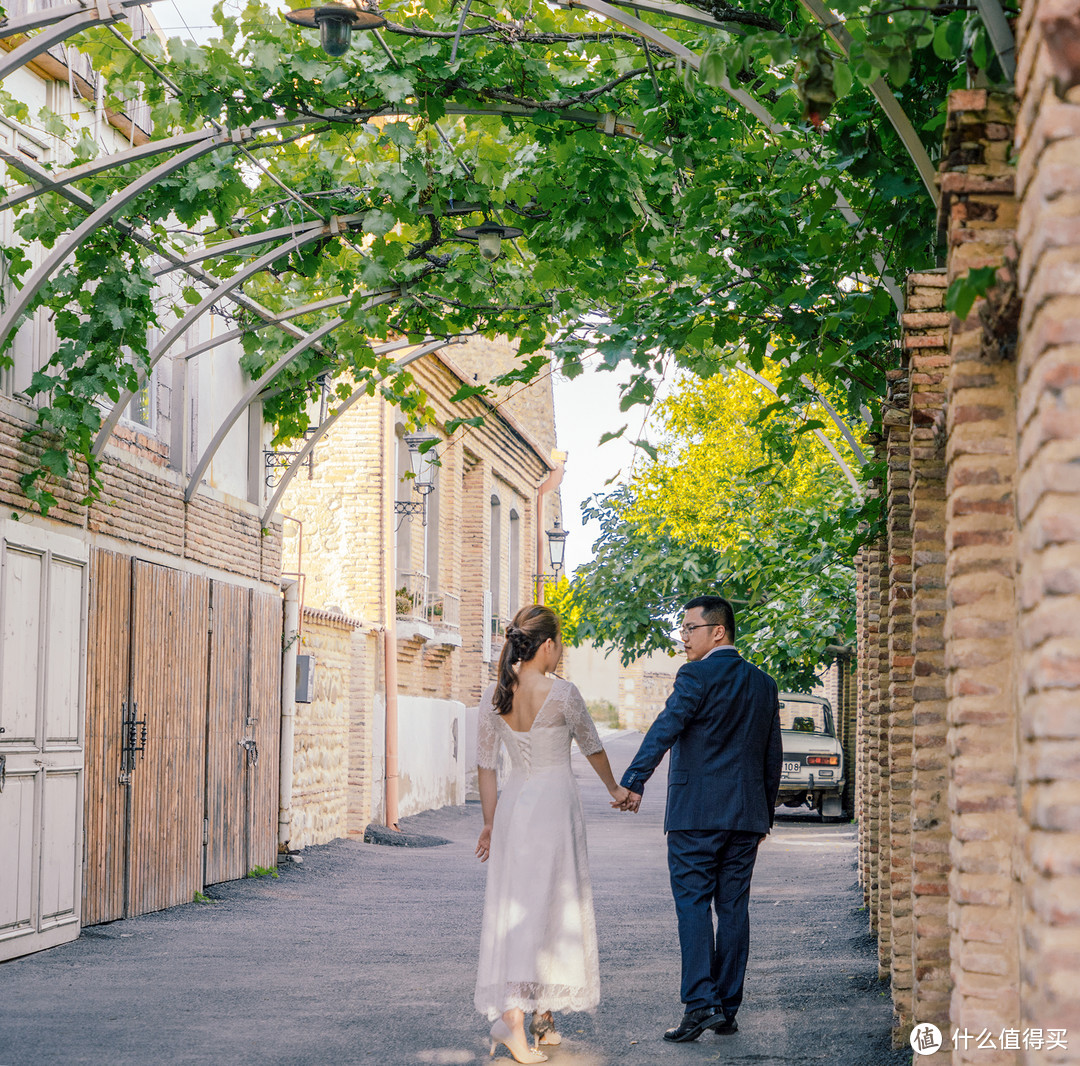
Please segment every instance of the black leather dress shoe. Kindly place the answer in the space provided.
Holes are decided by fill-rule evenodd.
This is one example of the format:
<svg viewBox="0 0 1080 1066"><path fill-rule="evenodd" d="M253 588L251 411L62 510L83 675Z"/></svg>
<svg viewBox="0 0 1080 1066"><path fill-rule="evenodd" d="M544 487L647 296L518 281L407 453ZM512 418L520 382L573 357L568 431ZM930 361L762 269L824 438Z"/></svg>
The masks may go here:
<svg viewBox="0 0 1080 1066"><path fill-rule="evenodd" d="M678 1026L665 1032L664 1039L673 1042L686 1042L696 1040L704 1030L715 1024L726 1024L726 1019L721 1009L714 1007L705 1007L686 1012Z"/></svg>
<svg viewBox="0 0 1080 1066"><path fill-rule="evenodd" d="M715 1033L722 1035L727 1035L732 1034L738 1031L737 1020L733 1017L728 1018L726 1017L719 1023L709 1026Z"/></svg>

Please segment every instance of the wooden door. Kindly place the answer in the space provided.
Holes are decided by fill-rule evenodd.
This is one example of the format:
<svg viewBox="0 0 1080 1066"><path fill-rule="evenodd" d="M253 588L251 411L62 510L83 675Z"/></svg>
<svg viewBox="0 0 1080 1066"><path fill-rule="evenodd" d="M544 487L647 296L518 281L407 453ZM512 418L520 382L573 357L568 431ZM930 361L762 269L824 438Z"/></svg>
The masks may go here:
<svg viewBox="0 0 1080 1066"><path fill-rule="evenodd" d="M249 590L215 581L212 588L213 614L209 665L206 794L205 802L206 828L205 883L212 884L244 877L252 868L248 860L247 768L248 752L244 744L247 737L250 624Z"/></svg>
<svg viewBox="0 0 1080 1066"><path fill-rule="evenodd" d="M0 857L0 961L75 939L80 931L85 708L85 688L88 552L82 542L40 527L0 522Z"/></svg>
<svg viewBox="0 0 1080 1066"><path fill-rule="evenodd" d="M126 731L130 779L127 889L125 914L131 916L189 902L203 886L202 867L209 614L209 578L135 560L133 570L132 593L131 691Z"/></svg>
<svg viewBox="0 0 1080 1066"><path fill-rule="evenodd" d="M280 724L283 616L283 602L280 594L251 592L251 643L249 695L249 729L258 754L257 762L249 760L247 768L249 799L249 860L253 866L274 867L277 860L280 765Z"/></svg>
<svg viewBox="0 0 1080 1066"><path fill-rule="evenodd" d="M212 884L245 876L256 866L271 868L276 865L277 837L282 597L216 582L212 583L213 620L210 643L210 678L208 698L205 883Z"/></svg>
<svg viewBox="0 0 1080 1066"><path fill-rule="evenodd" d="M87 682L85 851L82 921L85 926L119 919L125 916L125 881L127 870L127 776L124 772L124 722L130 687L132 557L96 549L92 556Z"/></svg>

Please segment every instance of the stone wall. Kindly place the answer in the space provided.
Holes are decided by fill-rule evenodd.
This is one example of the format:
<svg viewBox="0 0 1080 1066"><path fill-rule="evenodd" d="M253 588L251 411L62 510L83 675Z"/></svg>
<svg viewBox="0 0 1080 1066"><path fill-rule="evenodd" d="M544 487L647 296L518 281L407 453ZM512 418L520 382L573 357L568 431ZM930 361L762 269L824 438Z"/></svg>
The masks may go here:
<svg viewBox="0 0 1080 1066"><path fill-rule="evenodd" d="M949 360L947 339L949 318L944 309L946 279L943 272L910 274L906 287L907 313L903 315L904 347L909 375L910 441L912 680L911 852L912 878L912 1018L936 1024L944 1032L948 1031L950 979L948 912L948 882L951 869L944 640L945 596L945 495L944 406Z"/></svg>
<svg viewBox="0 0 1080 1066"><path fill-rule="evenodd" d="M298 848L324 843L348 835L348 802L350 759L349 737L352 711L353 640L361 622L341 614L307 609L303 614L298 653L313 656L315 673L314 700L310 703L297 703L294 728L291 847Z"/></svg>
<svg viewBox="0 0 1080 1066"><path fill-rule="evenodd" d="M952 841L949 906L953 990L950 1017L955 1028L977 1032L1015 1026L1019 1017L1016 927L1019 901L1012 860L1017 841L1015 660L1016 634L1016 527L1014 485L1016 465L1015 362L984 342L984 314L991 309L980 300L964 321L951 317L949 334L950 358L946 395L946 589L945 654ZM948 239L948 281L976 267L1003 266L1014 236L1015 212L1013 170L1008 161L1014 108L1012 98L975 90L951 96L943 166L941 223ZM988 1062L988 1049L957 1046L954 1062ZM999 1050L990 1061L1013 1062L1015 1054Z"/></svg>
<svg viewBox="0 0 1080 1066"><path fill-rule="evenodd" d="M100 471L102 489L99 499L84 504L88 483L82 471L69 481L49 486L59 502L49 511L48 520L86 530L90 535L174 557L178 566L204 567L277 586L281 576L282 529L277 523L264 532L258 506L204 487L186 504L181 476L161 463L161 443L123 426L102 456ZM42 437L28 443L21 438L33 422L33 410L21 403L0 395L0 504L19 513L28 513L28 501L19 488L18 479L31 468L46 445Z"/></svg>
<svg viewBox="0 0 1080 1066"><path fill-rule="evenodd" d="M1020 258L1017 282L1022 301L1016 369L1017 472L1016 503L1019 526L1019 626L1016 673L1019 696L1019 793L1023 835L1014 850L1023 886L1019 983L1024 1027L1069 1030L1069 1046L1027 1052L1024 1062L1080 1062L1080 624L1080 348L1080 79L1080 60L1076 47L1080 26L1080 9L1075 2L1025 1L1018 29L1017 89L1021 99L1016 131Z"/></svg>
<svg viewBox="0 0 1080 1066"><path fill-rule="evenodd" d="M896 1008L895 1041L901 1045L914 1023L934 1022L946 1035L942 1054L958 1065L1080 1062L1080 977L1080 719L1076 691L1080 686L1080 516L1080 282L1080 65L1069 52L1054 56L1070 25L1080 37L1080 5L1026 4L1019 28L1018 97L970 89L951 95L941 170L941 235L948 254L945 271L916 274L907 279L902 372L893 374L883 420L885 427L887 544L867 544L858 561L858 715L856 802L859 821L859 873ZM997 282L964 319L944 311L945 288L974 268L996 267Z"/></svg>
<svg viewBox="0 0 1080 1066"><path fill-rule="evenodd" d="M494 672L501 643L499 630L513 610L531 600L536 557L536 490L550 470L544 447L511 411L478 396L455 402L450 398L474 376L458 363L459 345L445 353L431 354L410 365L409 371L436 413L440 443L434 489L425 499L425 516L394 514L395 502L419 502L412 480L399 477L408 462L400 415L379 396L361 398L315 447L312 476L298 475L288 488L282 510L296 521L287 524L284 552L306 575L305 603L363 620L369 630L381 630L393 609L397 636L401 814L424 808L425 802L455 802L458 768L445 769L457 737L459 760L464 749L463 720L455 726L460 705L475 705ZM354 648L352 720L350 730L348 833L357 835L379 811L383 786L383 635L366 635L362 652ZM552 412L539 385L528 405L519 400L516 410L540 426ZM441 756L427 750L426 715L436 720ZM445 422L481 416L484 423L445 434ZM428 599L407 595L421 579L426 574ZM480 360L485 352L473 349L471 359ZM514 350L504 346L503 362Z"/></svg>

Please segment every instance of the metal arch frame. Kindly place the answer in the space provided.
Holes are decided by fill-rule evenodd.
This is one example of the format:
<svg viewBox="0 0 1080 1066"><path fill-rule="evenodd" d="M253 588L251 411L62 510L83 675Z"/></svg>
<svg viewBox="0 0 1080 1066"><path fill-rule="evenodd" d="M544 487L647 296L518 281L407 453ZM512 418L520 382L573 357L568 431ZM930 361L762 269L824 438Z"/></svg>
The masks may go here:
<svg viewBox="0 0 1080 1066"><path fill-rule="evenodd" d="M893 125L912 159L935 206L940 203L940 193L935 183L936 171L923 144L906 113L893 95L884 79L879 77L868 87ZM745 32L745 27L719 20L694 7L668 0L613 0L618 6L737 33ZM837 16L817 0L799 0L809 13L822 25L845 55L849 53L852 39ZM980 4L993 2L993 0L977 0Z"/></svg>
<svg viewBox="0 0 1080 1066"><path fill-rule="evenodd" d="M802 375L801 380L804 386L808 389L829 415L850 447L860 467L865 466L867 461L865 454L855 438L847 423L839 414L820 390L807 375Z"/></svg>
<svg viewBox="0 0 1080 1066"><path fill-rule="evenodd" d="M923 144L906 113L882 77L878 78L868 87L891 123L912 160L935 207L940 207L940 192L936 184L936 170ZM800 0L803 6L824 29L845 55L849 54L853 39L844 26L838 15L823 5L820 0Z"/></svg>
<svg viewBox="0 0 1080 1066"><path fill-rule="evenodd" d="M152 3L157 0L98 0L94 6L72 5L46 14L42 12L0 25L0 38L8 38L35 28L42 30L13 49L0 63L0 81L22 66L74 34L96 25L108 25L126 18L125 8Z"/></svg>
<svg viewBox="0 0 1080 1066"><path fill-rule="evenodd" d="M831 441L818 428L812 431L828 451L844 474L858 497L862 499L862 488L846 462ZM749 368L741 364L736 364L737 368L743 373L767 389L779 398L779 392L769 381ZM815 388L814 395L818 395Z"/></svg>
<svg viewBox="0 0 1080 1066"><path fill-rule="evenodd" d="M290 323L288 319L306 313L337 305L337 301L343 302L351 297L333 298L282 313L275 313L244 293L231 292L225 297L243 309L251 312L261 320L261 324L250 327L256 329L275 324L296 340L304 335L304 331ZM181 267L190 278L204 285L216 288L222 281L209 272L190 265L184 265L182 259L159 245L149 236L127 221L112 219L111 224L156 255ZM0 160L36 180L45 180L49 174L27 158L0 148ZM90 197L76 189L60 188L56 192L89 214L96 207ZM199 348L185 353L186 359L198 353Z"/></svg>
<svg viewBox="0 0 1080 1066"><path fill-rule="evenodd" d="M262 527L266 527L276 510L285 490L310 453L318 442L335 422L358 400L367 393L370 381L355 390L341 405L338 409L321 424L303 446L286 469L278 485L261 518ZM452 340L441 340L423 345L392 365L395 373L417 359L450 344Z"/></svg>
<svg viewBox="0 0 1080 1066"><path fill-rule="evenodd" d="M298 235L300 232L328 224L322 219L274 228L270 230L254 231L241 237L209 246L205 245L197 251L181 258L179 262L169 264L152 272L155 277L160 277L211 258L221 257L235 254L248 248Z"/></svg>
<svg viewBox="0 0 1080 1066"><path fill-rule="evenodd" d="M291 126L314 125L336 122L356 124L367 120L350 113L336 111L314 117L297 117L285 119L264 119L232 131L223 127L206 128L148 142L66 170L45 173L32 184L21 186L0 201L0 210L11 207L49 191L61 192L64 187L81 179L215 136L227 136L230 143L239 144L252 139L255 134ZM568 109L555 113L513 104L482 108L448 104L446 108L447 114L484 117L506 116L528 118L546 116L594 126L597 131L612 137L626 137L644 142L636 133L632 123L621 122L615 113ZM380 115L387 116L414 113L396 104ZM659 151L663 150L659 146L649 145Z"/></svg>
<svg viewBox="0 0 1080 1066"><path fill-rule="evenodd" d="M139 373L137 389L124 390L104 420L94 442L92 454L97 457L104 448L124 409L169 348L215 303L252 276L282 256L325 236L335 236L343 230L339 222L359 216L334 216L329 223L308 224L297 237L278 246L248 264L229 279L220 282L216 288L175 323L150 353L145 369ZM299 331L302 337L307 337L306 331Z"/></svg>
<svg viewBox="0 0 1080 1066"><path fill-rule="evenodd" d="M345 322L345 318L337 317L325 323L295 345L283 355L255 381L249 384L233 408L224 419L198 461L189 478L185 493L185 501L190 501L218 449L230 432L241 415L272 380L305 351ZM361 310L367 310L400 297L400 291L392 293L384 293L373 296L365 302Z"/></svg>
<svg viewBox="0 0 1080 1066"><path fill-rule="evenodd" d="M1010 82L1015 82L1016 68L1015 39L1004 13L999 0L976 0L976 5L997 56L1003 72Z"/></svg>
<svg viewBox="0 0 1080 1066"><path fill-rule="evenodd" d="M578 7L623 25L663 48L695 70L700 68L701 59L698 55L655 27L641 20L625 14L604 0L556 0L563 6L571 8ZM776 136L795 133L790 128L779 124L759 102L742 90L734 88L725 75L717 87L748 111ZM861 221L840 190L824 177L818 182L824 187L833 187L837 197L837 205L843 217L857 232L861 226ZM903 310L903 295L895 280L884 272L885 262L879 253L874 253L873 259L881 275L881 280L899 310ZM800 149L797 153L803 159L809 159L810 154Z"/></svg>
<svg viewBox="0 0 1080 1066"><path fill-rule="evenodd" d="M92 12L100 16L102 8L147 6L159 0L114 0L104 5L94 0L90 3L77 0L66 5L53 7L18 18L0 21L0 39L25 33L29 30L40 29L53 25L70 17L88 12ZM109 16L114 22L125 16L121 14L115 17Z"/></svg>
<svg viewBox="0 0 1080 1066"><path fill-rule="evenodd" d="M243 328L236 328L217 335L186 350L183 354L185 362L213 349L238 338L249 332L256 332L272 326L286 327L288 320L349 302L353 298L349 295L336 297L316 302L292 309L270 318Z"/></svg>
<svg viewBox="0 0 1080 1066"><path fill-rule="evenodd" d="M215 132L206 142L191 145L176 156L149 171L112 196L77 227L66 235L18 292L11 306L0 319L0 344L5 341L23 314L53 274L87 237L143 192L163 177L228 142L228 134Z"/></svg>

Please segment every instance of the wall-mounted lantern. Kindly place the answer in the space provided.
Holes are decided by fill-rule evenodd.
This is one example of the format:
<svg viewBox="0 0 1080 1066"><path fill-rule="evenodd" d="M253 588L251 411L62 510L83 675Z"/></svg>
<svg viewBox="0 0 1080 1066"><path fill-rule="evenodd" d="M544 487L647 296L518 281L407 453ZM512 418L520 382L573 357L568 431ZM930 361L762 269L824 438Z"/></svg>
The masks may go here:
<svg viewBox="0 0 1080 1066"><path fill-rule="evenodd" d="M386 24L386 18L359 0L342 0L337 2L295 10L284 15L288 22L305 27L319 29L322 49L331 57L340 57L348 51L353 30L375 29Z"/></svg>
<svg viewBox="0 0 1080 1066"><path fill-rule="evenodd" d="M512 239L523 235L523 230L513 227L508 227L486 219L480 226L462 228L454 234L456 238L477 242L481 254L487 261L495 261L501 254L501 243L503 239Z"/></svg>
<svg viewBox="0 0 1080 1066"><path fill-rule="evenodd" d="M411 518L415 514L420 514L426 526L426 498L434 488L436 454L434 443L422 448L427 442L436 442L440 439L436 435L416 433L405 435L404 440L409 450L410 465L413 476L412 487L422 498L418 501L407 500L395 502L395 515Z"/></svg>
<svg viewBox="0 0 1080 1066"><path fill-rule="evenodd" d="M569 531L562 528L557 517L554 522L554 527L546 532L548 540L550 562L557 581L559 572L564 565L565 542Z"/></svg>

